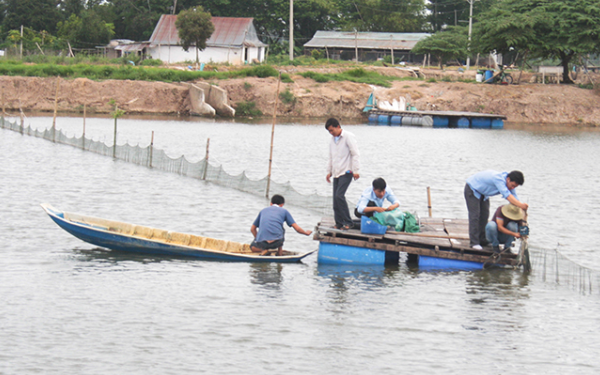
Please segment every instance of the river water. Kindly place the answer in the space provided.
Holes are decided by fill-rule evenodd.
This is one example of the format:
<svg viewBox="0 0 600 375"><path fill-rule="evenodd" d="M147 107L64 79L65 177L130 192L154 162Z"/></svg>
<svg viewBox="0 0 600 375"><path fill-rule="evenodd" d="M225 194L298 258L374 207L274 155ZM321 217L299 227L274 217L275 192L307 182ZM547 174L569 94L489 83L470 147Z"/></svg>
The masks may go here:
<svg viewBox="0 0 600 375"><path fill-rule="evenodd" d="M581 287L571 280L546 278L544 263L536 262L532 274L509 270L434 272L408 268L404 263L391 267L343 267L318 265L313 255L300 264L248 264L137 256L95 248L61 231L38 206L46 201L58 209L167 229L244 242L251 241L249 227L259 210L267 205L266 199L198 180L130 164L0 128L1 203L5 213L0 225L0 300L0 374L87 374L110 373L151 374L241 373L350 374L440 373L459 374L563 373L598 374L600 291ZM600 211L598 133L581 131L434 129L350 125L345 128L357 135L362 156L361 179L352 184L347 197L354 201L374 177L384 177L400 199L402 208L427 216L426 186L431 186L434 216L467 218L462 191L466 177L482 169L523 170L526 181L516 192L530 207L531 244L534 254L561 254L570 260L567 272L575 279L578 272L598 273L600 262L597 245ZM121 118L117 143L148 145L154 130L154 145L174 157L185 155L191 162L203 158L210 137L210 162L221 164L228 173L260 178L267 174L271 125L184 119ZM329 136L320 120L307 124L278 124L275 131L273 179L287 181L304 194L331 194L324 177ZM88 117L85 136L112 144L113 120ZM318 247L317 242L288 230L286 249L304 252ZM319 221L321 214L287 205L299 225L310 229ZM58 118L56 127L71 135L82 135L82 119ZM25 124L40 129L50 127L52 117L30 117ZM504 202L492 197L492 210Z"/></svg>

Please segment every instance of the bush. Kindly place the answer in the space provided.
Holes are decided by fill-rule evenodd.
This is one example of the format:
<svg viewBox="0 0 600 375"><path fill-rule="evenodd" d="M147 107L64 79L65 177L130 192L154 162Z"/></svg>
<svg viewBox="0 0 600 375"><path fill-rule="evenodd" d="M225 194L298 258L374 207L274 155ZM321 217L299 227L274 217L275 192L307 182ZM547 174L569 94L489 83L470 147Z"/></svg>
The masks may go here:
<svg viewBox="0 0 600 375"><path fill-rule="evenodd" d="M280 93L279 96L282 102L286 104L292 104L296 102L296 99L293 93L288 90L287 87L285 91Z"/></svg>
<svg viewBox="0 0 600 375"><path fill-rule="evenodd" d="M236 116L262 116L263 114L259 109L255 108L256 106L255 102L251 101L247 102L243 101L241 102L236 103Z"/></svg>

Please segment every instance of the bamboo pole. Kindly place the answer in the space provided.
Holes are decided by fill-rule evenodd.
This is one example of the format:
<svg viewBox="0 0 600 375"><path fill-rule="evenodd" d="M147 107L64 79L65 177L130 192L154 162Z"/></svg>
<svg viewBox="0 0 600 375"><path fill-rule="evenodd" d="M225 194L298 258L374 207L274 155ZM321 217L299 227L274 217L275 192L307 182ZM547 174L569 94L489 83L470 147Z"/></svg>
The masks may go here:
<svg viewBox="0 0 600 375"><path fill-rule="evenodd" d="M430 187L427 187L427 191L428 205L428 209L429 217L432 217L432 209L431 198Z"/></svg>
<svg viewBox="0 0 600 375"><path fill-rule="evenodd" d="M58 98L58 97L60 81L60 77L57 77L56 90L55 98L54 111L52 127L52 141L55 142L56 121L57 114Z"/></svg>
<svg viewBox="0 0 600 375"><path fill-rule="evenodd" d="M267 181L266 194L266 198L269 198L269 194L271 178L272 162L273 147L274 139L274 134L278 102L280 86L281 78L281 72L279 72L278 76L277 91L275 99L275 104L274 106L272 128L270 148L269 163Z"/></svg>
<svg viewBox="0 0 600 375"><path fill-rule="evenodd" d="M82 149L85 149L85 139L86 121L86 105L84 102L83 117L83 125L82 142Z"/></svg>
<svg viewBox="0 0 600 375"><path fill-rule="evenodd" d="M116 158L117 136L117 121L118 115L117 117L118 110L118 106L115 106L114 128L113 147L113 158Z"/></svg>
<svg viewBox="0 0 600 375"><path fill-rule="evenodd" d="M149 148L149 167L152 168L153 152L154 133L154 131L152 131L150 147Z"/></svg>
<svg viewBox="0 0 600 375"><path fill-rule="evenodd" d="M206 178L208 166L209 156L209 150L210 138L208 138L207 141L205 159L205 168L204 168L202 180L205 180Z"/></svg>

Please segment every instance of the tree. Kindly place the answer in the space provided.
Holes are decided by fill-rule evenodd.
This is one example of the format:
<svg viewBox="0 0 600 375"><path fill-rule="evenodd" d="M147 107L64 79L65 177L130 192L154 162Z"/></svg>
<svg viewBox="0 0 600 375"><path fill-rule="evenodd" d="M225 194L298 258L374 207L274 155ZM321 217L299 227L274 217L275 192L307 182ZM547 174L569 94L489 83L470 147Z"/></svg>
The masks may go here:
<svg viewBox="0 0 600 375"><path fill-rule="evenodd" d="M481 51L486 53L494 50L499 53L505 53L513 49L530 53L531 57L550 58L559 58L563 67L563 83L572 83L569 74L569 64L575 56L600 52L600 3L596 0L502 0L480 16L474 32L476 47Z"/></svg>
<svg viewBox="0 0 600 375"><path fill-rule="evenodd" d="M443 68L443 65L447 60L464 58L468 53L467 45L468 43L468 31L466 27L449 27L444 31L440 31L425 39L419 41L411 51L411 53L418 54L433 54L440 63L440 68Z"/></svg>
<svg viewBox="0 0 600 375"><path fill-rule="evenodd" d="M105 22L93 11L88 10L82 12L80 18L73 13L66 21L58 23L58 36L63 39L70 41L74 47L81 48L92 48L98 45L103 45L108 43L114 34L114 25Z"/></svg>
<svg viewBox="0 0 600 375"><path fill-rule="evenodd" d="M421 31L425 28L426 22L426 18L424 13L425 5L423 0L403 0L399 1L379 0L354 0L350 1L345 1L343 10L345 15L342 21L342 29L349 30L355 29L359 31L388 32L416 32Z"/></svg>
<svg viewBox="0 0 600 375"><path fill-rule="evenodd" d="M46 30L51 33L54 33L56 29L56 22L61 18L55 0L3 0L4 10L4 17L2 25L3 30L18 30L22 26L30 28L34 30Z"/></svg>
<svg viewBox="0 0 600 375"><path fill-rule="evenodd" d="M181 41L183 49L187 52L192 45L194 45L196 50L196 62L199 63L198 51L204 50L206 47L206 42L215 30L214 25L211 20L212 17L210 13L204 12L203 8L199 6L197 7L182 11L177 17L176 24L178 31L178 35Z"/></svg>

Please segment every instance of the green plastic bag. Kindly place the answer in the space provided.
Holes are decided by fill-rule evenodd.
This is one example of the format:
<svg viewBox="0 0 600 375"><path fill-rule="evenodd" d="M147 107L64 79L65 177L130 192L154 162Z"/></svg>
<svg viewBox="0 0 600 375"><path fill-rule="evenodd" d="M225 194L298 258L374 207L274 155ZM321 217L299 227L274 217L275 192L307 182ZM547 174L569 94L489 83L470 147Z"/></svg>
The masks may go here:
<svg viewBox="0 0 600 375"><path fill-rule="evenodd" d="M417 220L414 215L409 212L403 212L396 208L395 210L383 212L379 213L380 212L375 213L372 218L377 222L382 225L393 226L396 231L401 232L416 233L420 231L419 225Z"/></svg>
<svg viewBox="0 0 600 375"><path fill-rule="evenodd" d="M417 220L414 215L409 212L405 212L404 221L404 231L408 233L416 233L420 232L420 229L419 224Z"/></svg>

